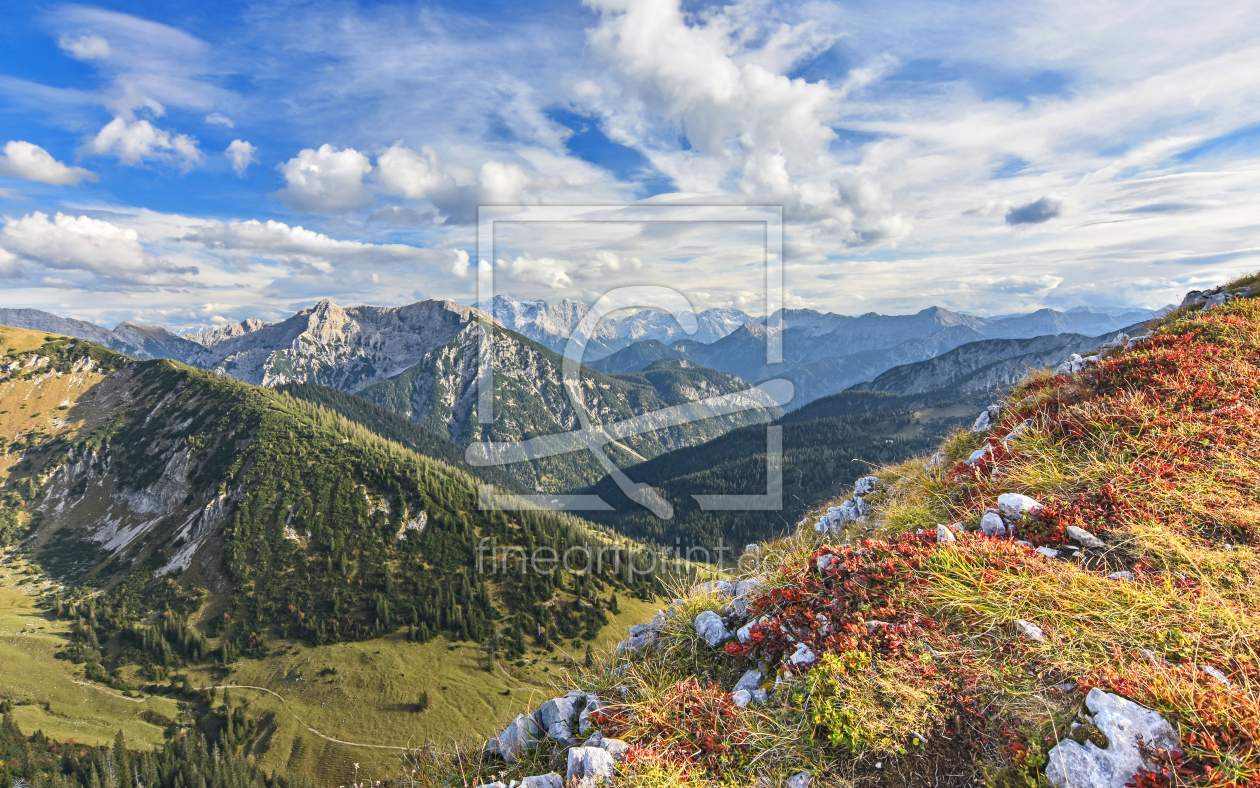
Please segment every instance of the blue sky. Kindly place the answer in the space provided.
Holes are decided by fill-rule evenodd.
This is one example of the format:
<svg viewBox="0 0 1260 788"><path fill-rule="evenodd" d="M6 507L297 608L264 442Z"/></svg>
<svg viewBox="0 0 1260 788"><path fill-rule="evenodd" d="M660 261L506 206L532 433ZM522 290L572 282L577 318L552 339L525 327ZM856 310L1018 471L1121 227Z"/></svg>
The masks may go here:
<svg viewBox="0 0 1260 788"><path fill-rule="evenodd" d="M460 4L317 2L7 4L0 44L0 306L40 308L107 324L130 318L183 330L256 316L274 320L325 296L341 303L400 304L427 297L474 300L477 204L781 204L785 217L787 303L844 313L913 311L934 304L985 314L1089 304L1163 305L1190 288L1260 267L1260 12L1253 3L1176 3L792 2L682 3L667 0ZM609 235L562 227L505 244L491 264L499 289L524 297L593 299L611 283L661 281L681 288L698 307L734 306L758 312L757 247L742 233L697 225Z"/></svg>

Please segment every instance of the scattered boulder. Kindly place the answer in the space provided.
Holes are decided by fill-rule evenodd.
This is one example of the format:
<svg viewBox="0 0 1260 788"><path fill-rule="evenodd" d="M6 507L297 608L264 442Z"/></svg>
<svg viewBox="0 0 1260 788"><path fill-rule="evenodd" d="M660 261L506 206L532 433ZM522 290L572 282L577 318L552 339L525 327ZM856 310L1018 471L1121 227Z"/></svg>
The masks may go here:
<svg viewBox="0 0 1260 788"><path fill-rule="evenodd" d="M855 482L854 496L865 496L873 493L876 489L880 481L878 477L873 475L860 478Z"/></svg>
<svg viewBox="0 0 1260 788"><path fill-rule="evenodd" d="M736 588L734 584L728 581L721 580L702 583L697 586L696 590L702 593L713 593L721 596L732 597L736 596Z"/></svg>
<svg viewBox="0 0 1260 788"><path fill-rule="evenodd" d="M991 416L987 410L980 413L971 428L972 432L981 433L988 431L991 427Z"/></svg>
<svg viewBox="0 0 1260 788"><path fill-rule="evenodd" d="M631 746L622 740L613 738L601 738L598 746L609 754L613 758L614 762L619 762L625 759L625 758Z"/></svg>
<svg viewBox="0 0 1260 788"><path fill-rule="evenodd" d="M754 621L749 622L737 630L736 635L737 638L740 643L746 643L751 637L751 633L752 629L764 621L764 616Z"/></svg>
<svg viewBox="0 0 1260 788"><path fill-rule="evenodd" d="M745 690L751 692L760 688L763 680L763 676L761 672L755 669L748 671L739 679L734 688L734 691Z"/></svg>
<svg viewBox="0 0 1260 788"><path fill-rule="evenodd" d="M1180 740L1175 729L1157 713L1119 696L1094 688L1087 694L1086 705L1094 717L1094 723L1108 740L1109 746L1103 750L1090 741L1083 745L1071 740L1061 742L1049 752L1045 777L1054 788L1125 788L1142 768L1150 769L1154 767L1143 754L1142 745L1149 750L1171 750L1179 748Z"/></svg>
<svg viewBox="0 0 1260 788"><path fill-rule="evenodd" d="M1126 349L1131 349L1153 338L1149 335L1141 335L1131 338L1125 345Z"/></svg>
<svg viewBox="0 0 1260 788"><path fill-rule="evenodd" d="M1008 521L1017 522L1026 515L1036 515L1043 507L1039 502L1028 496L1016 493L1006 493L999 496L997 506L998 513Z"/></svg>
<svg viewBox="0 0 1260 788"><path fill-rule="evenodd" d="M810 664L816 661L817 658L814 652L804 643L798 643L796 647L796 651L788 657L788 662L792 665L797 666Z"/></svg>
<svg viewBox="0 0 1260 788"><path fill-rule="evenodd" d="M1221 670L1209 665L1200 665L1200 670L1214 680L1218 684L1225 686L1232 686L1232 682Z"/></svg>
<svg viewBox="0 0 1260 788"><path fill-rule="evenodd" d="M820 572L826 571L837 560L835 556L831 554L825 554L818 556L816 563Z"/></svg>
<svg viewBox="0 0 1260 788"><path fill-rule="evenodd" d="M587 735L594 730L594 724L591 718L592 714L602 709L604 705L601 699L595 693L586 693L586 702L578 717L578 732L582 735Z"/></svg>
<svg viewBox="0 0 1260 788"><path fill-rule="evenodd" d="M1057 366L1054 370L1054 374L1059 375L1067 375L1074 374L1081 371L1086 368L1087 363L1079 354L1073 353L1068 359Z"/></svg>
<svg viewBox="0 0 1260 788"><path fill-rule="evenodd" d="M811 782L811 775L807 772L800 772L788 778L785 782L785 788L810 788Z"/></svg>
<svg viewBox="0 0 1260 788"><path fill-rule="evenodd" d="M557 773L552 772L542 775L525 777L519 783L514 781L508 788L564 788L565 779Z"/></svg>
<svg viewBox="0 0 1260 788"><path fill-rule="evenodd" d="M576 788L591 788L611 781L616 772L612 755L601 747L584 747L573 747L568 752L566 785Z"/></svg>
<svg viewBox="0 0 1260 788"><path fill-rule="evenodd" d="M532 717L520 714L499 735L488 741L485 747L487 753L499 756L509 763L514 763L522 753L534 748L542 738L545 732Z"/></svg>
<svg viewBox="0 0 1260 788"><path fill-rule="evenodd" d="M980 529L985 535L993 537L1005 535L1007 531L1005 523L999 514L993 510L987 510L981 518Z"/></svg>
<svg viewBox="0 0 1260 788"><path fill-rule="evenodd" d="M837 507L829 508L827 514L822 517L815 526L816 530L821 533L839 534L848 523L855 522L865 522L870 509L862 497L855 495L852 499L847 500Z"/></svg>
<svg viewBox="0 0 1260 788"><path fill-rule="evenodd" d="M711 647L715 647L731 636L721 617L712 611L704 611L697 616L694 622L695 632Z"/></svg>
<svg viewBox="0 0 1260 788"><path fill-rule="evenodd" d="M992 446L986 443L985 445L974 451L971 454L966 462L969 465L974 465L981 460L992 453Z"/></svg>
<svg viewBox="0 0 1260 788"><path fill-rule="evenodd" d="M1034 425L1033 419L1027 419L1017 425L1011 431L1001 438L1001 442L1005 444L1018 438Z"/></svg>
<svg viewBox="0 0 1260 788"><path fill-rule="evenodd" d="M1203 291L1194 290L1187 292L1179 306L1180 309L1189 309L1201 307L1206 304L1211 296L1215 294L1215 291Z"/></svg>
<svg viewBox="0 0 1260 788"><path fill-rule="evenodd" d="M1107 547L1105 543L1089 532L1084 529L1077 526L1068 526L1065 530L1068 537L1082 545L1083 547L1099 549Z"/></svg>
<svg viewBox="0 0 1260 788"><path fill-rule="evenodd" d="M575 719L578 715L579 707L575 704L574 699L567 696L560 698L555 698L544 703L535 714L535 719L539 726L546 732L549 737L558 742L565 742L573 738L572 727Z"/></svg>
<svg viewBox="0 0 1260 788"><path fill-rule="evenodd" d="M1037 642L1044 642L1046 639L1043 630L1035 624L1022 620L1017 620L1013 623L1021 636L1030 641Z"/></svg>
<svg viewBox="0 0 1260 788"><path fill-rule="evenodd" d="M1061 552L1052 548L1042 546L1035 549L1035 552L1049 559L1057 558Z"/></svg>
<svg viewBox="0 0 1260 788"><path fill-rule="evenodd" d="M935 529L936 534L939 543L955 542L956 538L952 530L947 526L938 524Z"/></svg>

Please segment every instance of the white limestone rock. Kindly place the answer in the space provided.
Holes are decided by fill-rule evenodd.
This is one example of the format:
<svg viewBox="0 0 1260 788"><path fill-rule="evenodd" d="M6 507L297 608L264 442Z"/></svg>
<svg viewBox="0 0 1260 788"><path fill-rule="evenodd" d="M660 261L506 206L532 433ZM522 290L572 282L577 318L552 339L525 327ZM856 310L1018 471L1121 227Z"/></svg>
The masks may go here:
<svg viewBox="0 0 1260 788"><path fill-rule="evenodd" d="M1020 635L1027 640L1035 642L1044 642L1046 639L1044 632L1039 626L1031 622L1023 620L1016 620L1014 624Z"/></svg>
<svg viewBox="0 0 1260 788"><path fill-rule="evenodd" d="M739 679L734 688L734 691L745 690L751 692L760 688L764 677L760 671L755 669L748 671Z"/></svg>
<svg viewBox="0 0 1260 788"><path fill-rule="evenodd" d="M712 611L704 611L697 616L694 622L695 632L711 647L715 647L732 636L727 629L721 617Z"/></svg>
<svg viewBox="0 0 1260 788"><path fill-rule="evenodd" d="M1065 531L1069 538L1085 547L1099 549L1106 547L1106 543L1084 529L1077 526L1068 526Z"/></svg>
<svg viewBox="0 0 1260 788"><path fill-rule="evenodd" d="M985 512L981 519L980 526L981 531L987 536L1004 536L1007 532L1006 524L998 513L994 510L990 510Z"/></svg>
<svg viewBox="0 0 1260 788"><path fill-rule="evenodd" d="M566 784L572 788L592 788L610 782L616 774L615 764L612 755L601 747L575 747L568 750L567 763L567 779Z"/></svg>
<svg viewBox="0 0 1260 788"><path fill-rule="evenodd" d="M1056 788L1122 788L1142 769L1155 767L1144 756L1139 746L1139 740L1150 750L1173 750L1180 746L1178 731L1157 713L1119 696L1094 688L1087 695L1086 704L1094 719L1094 723L1108 740L1109 746L1103 750L1090 741L1083 745L1071 740L1061 742L1049 752L1046 776L1049 783Z"/></svg>
<svg viewBox="0 0 1260 788"><path fill-rule="evenodd" d="M814 652L804 643L798 643L795 652L789 656L788 660L791 665L798 666L812 664L817 658Z"/></svg>
<svg viewBox="0 0 1260 788"><path fill-rule="evenodd" d="M485 748L487 753L499 756L509 763L514 763L522 753L534 748L542 738L545 732L533 718L520 713L499 735L488 741Z"/></svg>
<svg viewBox="0 0 1260 788"><path fill-rule="evenodd" d="M1006 520L1010 522L1017 522L1026 515L1036 516L1042 509L1042 505L1036 500L1028 496L1016 493L1006 493L999 496L997 506L998 513Z"/></svg>
<svg viewBox="0 0 1260 788"><path fill-rule="evenodd" d="M855 482L854 496L865 496L873 493L876 489L880 481L878 477L873 475L860 478Z"/></svg>

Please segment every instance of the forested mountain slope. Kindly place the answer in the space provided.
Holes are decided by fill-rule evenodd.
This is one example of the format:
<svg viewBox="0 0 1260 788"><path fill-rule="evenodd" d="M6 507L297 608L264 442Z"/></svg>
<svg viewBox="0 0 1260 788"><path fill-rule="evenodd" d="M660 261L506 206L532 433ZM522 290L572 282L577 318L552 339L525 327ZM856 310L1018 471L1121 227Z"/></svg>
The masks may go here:
<svg viewBox="0 0 1260 788"><path fill-rule="evenodd" d="M363 396L463 445L477 441L513 441L580 429L579 417L562 385L562 357L543 346L504 329L493 327L494 421L487 425L479 422L477 377L481 352L481 326L472 326L401 374L359 392ZM737 377L676 360L664 359L641 371L627 375L606 375L582 367L582 402L593 423L607 425L669 407L746 390L748 385ZM710 418L629 437L609 445L610 456L623 465L651 458L673 449L699 444L745 424L763 423L779 413L774 401L754 391L749 397L760 407L740 413ZM598 479L603 470L587 453L579 453L532 461L509 469L526 487L550 491L569 491Z"/></svg>

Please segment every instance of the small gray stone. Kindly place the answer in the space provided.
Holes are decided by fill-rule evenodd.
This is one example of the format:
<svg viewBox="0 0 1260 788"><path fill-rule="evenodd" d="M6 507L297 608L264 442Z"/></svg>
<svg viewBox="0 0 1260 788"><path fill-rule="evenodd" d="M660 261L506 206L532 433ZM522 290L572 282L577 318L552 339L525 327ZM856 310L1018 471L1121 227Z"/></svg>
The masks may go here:
<svg viewBox="0 0 1260 788"><path fill-rule="evenodd" d="M519 788L564 788L564 778L557 773L553 772L542 775L529 776L522 779L519 784Z"/></svg>
<svg viewBox="0 0 1260 788"><path fill-rule="evenodd" d="M495 782L477 785L476 788L509 788L503 782L499 781L495 781Z"/></svg>
<svg viewBox="0 0 1260 788"><path fill-rule="evenodd" d="M807 772L801 772L789 777L785 783L785 788L810 788L811 782L811 775Z"/></svg>
<svg viewBox="0 0 1260 788"><path fill-rule="evenodd" d="M757 670L748 670L736 683L734 690L746 690L750 692L759 688L763 680L763 676L761 672Z"/></svg>
<svg viewBox="0 0 1260 788"><path fill-rule="evenodd" d="M615 762L619 762L625 759L630 747L627 743L619 739L611 738L602 738L598 745L602 749L609 753Z"/></svg>
<svg viewBox="0 0 1260 788"><path fill-rule="evenodd" d="M578 714L578 708L573 698L567 696L550 700L542 704L535 716L537 723L546 731L548 736L558 742L565 742L573 737L572 726ZM578 696L584 696L583 692Z"/></svg>
<svg viewBox="0 0 1260 788"><path fill-rule="evenodd" d="M738 629L736 633L737 638L740 643L746 643L750 638L752 629L763 621L765 617L763 617L748 623Z"/></svg>
<svg viewBox="0 0 1260 788"><path fill-rule="evenodd" d="M966 462L970 465L974 465L992 452L992 446L986 443L985 445L971 453L971 454Z"/></svg>
<svg viewBox="0 0 1260 788"><path fill-rule="evenodd" d="M1120 581L1131 582L1134 580L1134 574L1130 571L1125 570L1112 573L1108 575L1108 579Z"/></svg>
<svg viewBox="0 0 1260 788"><path fill-rule="evenodd" d="M992 419L990 414L987 410L980 413L971 428L972 432L980 433L990 430Z"/></svg>
<svg viewBox="0 0 1260 788"><path fill-rule="evenodd" d="M814 652L805 643L797 643L796 650L788 659L789 663L795 666L805 665L815 662L817 658Z"/></svg>
<svg viewBox="0 0 1260 788"><path fill-rule="evenodd" d="M820 571L826 571L836 560L834 556L830 554L822 554L817 559L817 566Z"/></svg>
<svg viewBox="0 0 1260 788"><path fill-rule="evenodd" d="M876 490L880 480L877 476L872 475L859 478L855 483L854 494L860 496L868 495Z"/></svg>
<svg viewBox="0 0 1260 788"><path fill-rule="evenodd" d="M1052 548L1042 546L1035 549L1035 552L1049 559L1057 558L1060 554L1059 551Z"/></svg>
<svg viewBox="0 0 1260 788"><path fill-rule="evenodd" d="M515 762L521 753L531 749L539 743L545 732L532 717L520 714L514 720L504 731L494 738L487 742L485 749L487 753L501 757L509 763Z"/></svg>
<svg viewBox="0 0 1260 788"><path fill-rule="evenodd" d="M594 788L610 781L616 773L614 760L610 753L599 747L575 747L568 750L567 763L567 785L573 788Z"/></svg>
<svg viewBox="0 0 1260 788"><path fill-rule="evenodd" d="M1232 681L1222 672L1213 666L1207 665L1200 665L1200 670L1210 677L1217 683L1224 686L1232 686Z"/></svg>
<svg viewBox="0 0 1260 788"><path fill-rule="evenodd" d="M996 511L990 510L984 513L980 523L980 530L987 536L1002 536L1006 534L1006 526L999 514Z"/></svg>
<svg viewBox="0 0 1260 788"><path fill-rule="evenodd" d="M1105 548L1106 544L1095 536L1084 529L1077 526L1068 526L1065 530L1069 538L1088 548Z"/></svg>
<svg viewBox="0 0 1260 788"><path fill-rule="evenodd" d="M715 647L731 636L720 616L712 611L704 611L697 616L694 623L695 632L711 647Z"/></svg>
<svg viewBox="0 0 1260 788"><path fill-rule="evenodd" d="M1045 642L1045 634L1037 625L1027 621L1017 619L1014 623L1021 636L1028 640L1036 642Z"/></svg>
<svg viewBox="0 0 1260 788"><path fill-rule="evenodd" d="M941 452L936 452L924 463L924 469L930 470L941 467L945 461L945 455Z"/></svg>
<svg viewBox="0 0 1260 788"><path fill-rule="evenodd" d="M939 544L940 543L956 542L956 538L952 530L947 526L938 524L935 529Z"/></svg>
<svg viewBox="0 0 1260 788"><path fill-rule="evenodd" d="M1039 502L1028 496L1016 493L1006 493L999 496L997 506L998 513L1005 519L1009 521L1018 521L1026 515L1036 515L1043 507Z"/></svg>
<svg viewBox="0 0 1260 788"><path fill-rule="evenodd" d="M728 581L720 580L722 581L711 581L703 583L697 586L697 591L703 593L714 593L721 596L728 597L734 597L736 593L736 586Z"/></svg>
<svg viewBox="0 0 1260 788"><path fill-rule="evenodd" d="M1105 749L1099 748L1091 741L1083 745L1071 740L1061 742L1049 752L1046 773L1047 781L1056 788L1124 788L1141 769L1155 767L1144 756L1138 740L1149 750L1171 750L1179 748L1180 740L1175 729L1157 713L1119 696L1094 688L1088 694L1085 703L1094 716L1094 724L1108 740L1109 746Z"/></svg>
<svg viewBox="0 0 1260 788"><path fill-rule="evenodd" d="M732 701L737 708L746 708L752 701L752 696L750 690L739 689L732 692Z"/></svg>

